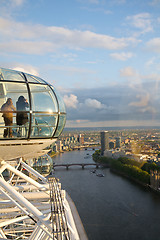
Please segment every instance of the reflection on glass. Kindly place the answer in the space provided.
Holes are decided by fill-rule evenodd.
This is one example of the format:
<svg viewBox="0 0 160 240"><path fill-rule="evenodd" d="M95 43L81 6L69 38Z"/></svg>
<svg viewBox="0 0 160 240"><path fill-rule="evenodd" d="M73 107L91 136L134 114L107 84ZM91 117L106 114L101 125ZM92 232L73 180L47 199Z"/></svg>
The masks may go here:
<svg viewBox="0 0 160 240"><path fill-rule="evenodd" d="M57 124L57 115L38 114L34 113L36 114L33 114L32 123L31 137L35 138L40 137L52 137L55 130L55 128Z"/></svg>
<svg viewBox="0 0 160 240"><path fill-rule="evenodd" d="M66 111L65 106L63 100L61 96L56 90L56 89L52 87L52 88L55 93L58 100L59 106L59 111L65 113Z"/></svg>
<svg viewBox="0 0 160 240"><path fill-rule="evenodd" d="M33 111L42 111L57 112L58 110L58 108L56 99L48 86L40 85L31 85L30 83L30 88L32 96L32 101L33 101L32 105L33 107Z"/></svg>
<svg viewBox="0 0 160 240"><path fill-rule="evenodd" d="M21 72L17 72L13 70L10 70L1 68L0 71L0 80L6 80L4 81L8 80L21 81L25 82L23 81L25 81L23 74Z"/></svg>
<svg viewBox="0 0 160 240"><path fill-rule="evenodd" d="M46 84L46 82L44 80L40 78L29 74L25 74L28 81L28 82L35 83L39 83Z"/></svg>
<svg viewBox="0 0 160 240"><path fill-rule="evenodd" d="M11 83L8 82L4 83L0 83L1 84L0 87L3 93L3 95L1 95L0 103L2 107L2 101L3 103L8 99L6 98L11 98L13 102L13 105L16 106L16 103L19 97L22 95L28 100L29 99L28 94L27 87L25 83Z"/></svg>
<svg viewBox="0 0 160 240"><path fill-rule="evenodd" d="M49 173L53 166L53 162L51 157L48 155L46 154L37 158L33 158L33 162L32 164L33 168L41 173Z"/></svg>
<svg viewBox="0 0 160 240"><path fill-rule="evenodd" d="M66 120L66 116L64 115L60 115L59 118L58 128L57 129L54 137L58 137L61 133L65 125Z"/></svg>

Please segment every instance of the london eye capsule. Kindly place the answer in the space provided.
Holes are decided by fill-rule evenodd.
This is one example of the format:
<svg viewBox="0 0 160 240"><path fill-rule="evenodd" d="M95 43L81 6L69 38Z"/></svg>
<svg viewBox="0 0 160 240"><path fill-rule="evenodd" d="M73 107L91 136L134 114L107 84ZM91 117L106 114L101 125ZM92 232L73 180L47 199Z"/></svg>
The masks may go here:
<svg viewBox="0 0 160 240"><path fill-rule="evenodd" d="M66 119L66 113L64 104L62 99L54 87L39 77L28 74L23 72L1 68L0 69L0 160L9 160L27 156L32 153L37 152L49 145L52 144L61 133L64 127Z"/></svg>

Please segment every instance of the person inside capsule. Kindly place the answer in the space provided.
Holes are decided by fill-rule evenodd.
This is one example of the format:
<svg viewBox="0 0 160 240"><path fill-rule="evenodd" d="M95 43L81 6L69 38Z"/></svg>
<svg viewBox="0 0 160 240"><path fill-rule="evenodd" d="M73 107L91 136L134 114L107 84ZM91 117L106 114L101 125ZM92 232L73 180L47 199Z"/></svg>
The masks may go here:
<svg viewBox="0 0 160 240"><path fill-rule="evenodd" d="M16 108L18 112L17 111L16 118L16 122L18 126L19 124L19 128L18 132L17 137L21 137L22 135L22 125L25 125L28 121L28 115L26 111L26 108L29 108L29 104L27 100L24 96L20 96L18 99L18 101L16 103ZM25 134L27 134L27 129L25 126Z"/></svg>
<svg viewBox="0 0 160 240"><path fill-rule="evenodd" d="M12 127L11 127L13 124L13 111L16 111L16 108L14 106L11 98L8 98L6 102L6 103L3 104L1 108L1 110L3 113L2 117L4 118L4 122L6 127L4 130L4 135L3 133L4 138L8 138L6 137L12 138Z"/></svg>

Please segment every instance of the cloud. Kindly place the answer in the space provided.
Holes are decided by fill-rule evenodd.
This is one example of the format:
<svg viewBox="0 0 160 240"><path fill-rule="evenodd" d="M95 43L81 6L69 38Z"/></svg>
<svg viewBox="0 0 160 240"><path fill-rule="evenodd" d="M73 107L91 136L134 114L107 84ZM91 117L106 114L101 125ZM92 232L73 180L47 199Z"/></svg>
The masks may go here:
<svg viewBox="0 0 160 240"><path fill-rule="evenodd" d="M27 65L17 64L17 66L16 67L12 67L13 71L14 70L20 71L31 74L32 75L39 76L39 72L38 74L37 68L36 68L32 66Z"/></svg>
<svg viewBox="0 0 160 240"><path fill-rule="evenodd" d="M132 57L133 57L133 53L129 52L124 53L126 52L122 52L120 53L114 53L110 54L111 57L118 60L125 61Z"/></svg>
<svg viewBox="0 0 160 240"><path fill-rule="evenodd" d="M160 102L159 92L160 88L160 84L157 84L160 78L156 81L154 76L147 77L143 76L143 80L139 86L135 84L134 88L129 86L131 82L123 84L118 84L113 86L109 86L105 88L87 89L72 89L72 95L76 95L76 107L72 108L67 108L67 121L73 126L94 126L95 123L97 126L110 125L119 124L128 126L129 125L137 125L143 123L142 126L155 124L155 121L158 122L160 118L160 109L156 106L159 106ZM71 95L67 94L69 96Z"/></svg>
<svg viewBox="0 0 160 240"><path fill-rule="evenodd" d="M27 1L25 0L11 0L5 1L1 0L0 5L2 9L3 6L4 10L6 7L6 11L8 9L9 10L13 8L21 7L23 5L25 5L23 4Z"/></svg>
<svg viewBox="0 0 160 240"><path fill-rule="evenodd" d="M150 96L148 92L147 94L143 95L137 95L136 98L140 100L139 101L130 103L129 106L133 106L140 107L148 106L150 98Z"/></svg>
<svg viewBox="0 0 160 240"><path fill-rule="evenodd" d="M153 58L152 58L145 63L146 66L148 67L153 65L155 60L154 56Z"/></svg>
<svg viewBox="0 0 160 240"><path fill-rule="evenodd" d="M151 22L151 17L149 13L142 13L135 15L131 16L127 16L126 20L130 23L129 24L136 28L141 30L141 33L145 33L148 32L153 31L153 29L151 24L152 20Z"/></svg>
<svg viewBox="0 0 160 240"><path fill-rule="evenodd" d="M64 95L63 99L65 104L67 108L77 108L78 101L77 96L73 95L75 94L70 94L70 96L66 95Z"/></svg>
<svg viewBox="0 0 160 240"><path fill-rule="evenodd" d="M89 98L85 100L85 105L89 108L102 109L107 107L99 101L95 99L94 99Z"/></svg>
<svg viewBox="0 0 160 240"><path fill-rule="evenodd" d="M155 107L153 107L150 103L151 99L152 100L150 95L149 92L144 93L146 94L141 93L141 96L140 94L135 97L140 101L135 102L135 101L130 103L129 106L138 108L139 109L138 111L142 113L148 113L155 114L157 112Z"/></svg>
<svg viewBox="0 0 160 240"><path fill-rule="evenodd" d="M16 6L14 7L21 6L24 4L25 0L11 0L8 2L12 3L10 4Z"/></svg>
<svg viewBox="0 0 160 240"><path fill-rule="evenodd" d="M136 71L131 67L126 67L120 70L120 75L123 77L133 77L137 75Z"/></svg>
<svg viewBox="0 0 160 240"><path fill-rule="evenodd" d="M156 53L160 53L160 38L154 38L152 39L146 43L147 48L152 51Z"/></svg>
<svg viewBox="0 0 160 240"><path fill-rule="evenodd" d="M31 54L39 55L44 54L55 51L56 49L56 47L51 42L41 41L42 42L38 41L37 42L29 41L7 41L9 42L5 42L1 43L0 41L0 48L1 52L19 53L29 54L33 55Z"/></svg>
<svg viewBox="0 0 160 240"><path fill-rule="evenodd" d="M117 38L107 35L99 34L89 31L71 30L66 28L60 27L50 26L50 27L38 24L35 25L18 22L8 19L0 18L0 35L2 36L0 40L0 51L21 53L36 54L45 54L45 53L57 51L57 49L66 47L71 49L80 50L87 47L92 48L104 49L109 50L117 50L122 49L130 45L138 42L138 40L134 38Z"/></svg>

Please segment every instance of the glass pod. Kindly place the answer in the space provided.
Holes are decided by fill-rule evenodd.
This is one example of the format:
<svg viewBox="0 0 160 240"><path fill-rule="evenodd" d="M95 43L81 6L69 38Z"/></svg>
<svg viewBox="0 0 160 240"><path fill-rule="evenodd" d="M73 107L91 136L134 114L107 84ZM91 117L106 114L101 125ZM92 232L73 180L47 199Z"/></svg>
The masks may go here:
<svg viewBox="0 0 160 240"><path fill-rule="evenodd" d="M48 139L57 138L61 133L64 127L66 119L66 113L64 104L62 99L53 86L52 86L41 78L28 74L18 71L0 68L0 140L40 139Z"/></svg>

